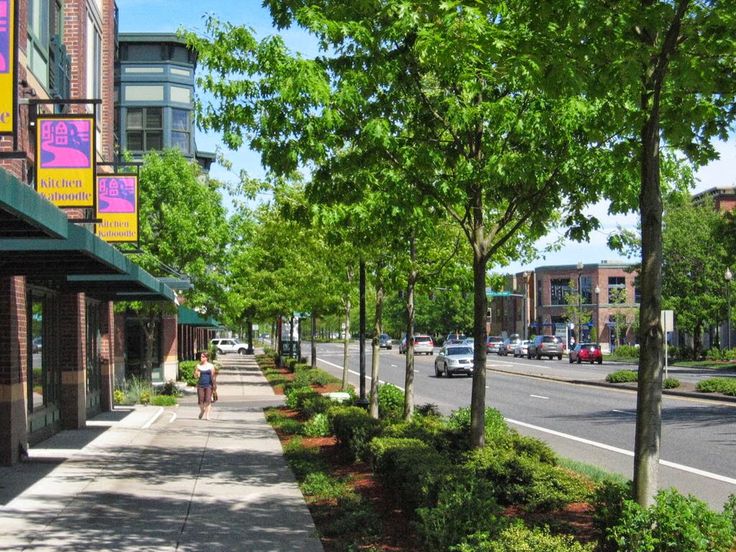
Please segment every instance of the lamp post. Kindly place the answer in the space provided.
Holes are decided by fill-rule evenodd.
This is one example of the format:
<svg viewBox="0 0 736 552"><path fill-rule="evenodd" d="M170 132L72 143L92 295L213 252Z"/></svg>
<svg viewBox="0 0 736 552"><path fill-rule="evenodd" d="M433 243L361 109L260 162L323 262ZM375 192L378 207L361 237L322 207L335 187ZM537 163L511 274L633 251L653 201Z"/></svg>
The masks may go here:
<svg viewBox="0 0 736 552"><path fill-rule="evenodd" d="M578 296L577 329L576 333L577 337L577 342L581 342L581 336L582 332L581 329L582 307L582 299L581 278L584 265L582 261L578 261L577 266L577 288Z"/></svg>
<svg viewBox="0 0 736 552"><path fill-rule="evenodd" d="M600 292L600 288L597 284L595 288L596 302L596 315L595 320L596 320L595 324L596 332L596 344L600 345L600 326L599 322L600 312L600 298L599 300Z"/></svg>
<svg viewBox="0 0 736 552"><path fill-rule="evenodd" d="M731 330L730 326L731 318L730 290L731 282L733 275L729 267L727 267L724 275L726 282L727 308L727 348L730 349L731 347Z"/></svg>

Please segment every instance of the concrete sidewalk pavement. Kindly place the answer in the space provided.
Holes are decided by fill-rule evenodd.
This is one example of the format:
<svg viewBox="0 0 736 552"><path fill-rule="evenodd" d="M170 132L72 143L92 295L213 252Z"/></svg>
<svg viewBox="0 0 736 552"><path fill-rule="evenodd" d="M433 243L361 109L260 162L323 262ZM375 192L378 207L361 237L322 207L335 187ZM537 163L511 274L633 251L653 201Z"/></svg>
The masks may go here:
<svg viewBox="0 0 736 552"><path fill-rule="evenodd" d="M186 396L176 408L141 407L102 414L89 422L86 429L62 432L31 449L29 461L16 466L0 468L0 550L93 550L280 551L291 550L318 551L323 550L305 501L285 461L278 437L266 422L262 407L281 402L263 377L252 356L222 356L223 369L218 378L218 400L209 421L199 419L195 395Z"/></svg>

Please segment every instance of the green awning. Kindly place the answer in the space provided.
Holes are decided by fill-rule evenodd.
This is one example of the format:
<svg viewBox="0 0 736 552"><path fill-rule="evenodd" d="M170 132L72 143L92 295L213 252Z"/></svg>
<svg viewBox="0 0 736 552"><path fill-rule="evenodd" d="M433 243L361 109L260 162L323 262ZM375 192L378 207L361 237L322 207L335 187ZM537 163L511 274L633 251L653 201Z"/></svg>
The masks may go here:
<svg viewBox="0 0 736 552"><path fill-rule="evenodd" d="M198 327L214 328L221 327L221 324L216 320L212 318L205 318L195 311L189 308L182 306L178 306L177 323L181 325L186 325Z"/></svg>
<svg viewBox="0 0 736 552"><path fill-rule="evenodd" d="M84 292L91 296L106 300L129 300L174 301L176 296L171 288L148 273L111 245L96 236L87 229L68 220L65 213L4 170L0 171L0 277L25 276L30 283L36 282L66 291Z"/></svg>
<svg viewBox="0 0 736 552"><path fill-rule="evenodd" d="M32 187L23 184L5 170L0 169L0 239L29 238L37 237L58 238L67 238L68 220L65 214L49 201L36 192Z"/></svg>

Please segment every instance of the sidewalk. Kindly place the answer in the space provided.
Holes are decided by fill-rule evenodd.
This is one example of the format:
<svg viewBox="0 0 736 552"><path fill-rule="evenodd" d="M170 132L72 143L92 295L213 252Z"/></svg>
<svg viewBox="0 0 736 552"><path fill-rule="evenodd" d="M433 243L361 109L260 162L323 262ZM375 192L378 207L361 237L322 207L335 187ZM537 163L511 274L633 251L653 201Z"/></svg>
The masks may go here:
<svg viewBox="0 0 736 552"><path fill-rule="evenodd" d="M102 414L89 422L84 430L64 431L31 449L29 461L10 467L0 467L0 550L34 550L197 551L322 551L307 505L284 459L279 439L265 420L262 407L281 402L261 374L253 356L230 355L221 357L223 366L218 383L219 398L209 421L199 420L196 396L187 395L176 408L140 407Z"/></svg>

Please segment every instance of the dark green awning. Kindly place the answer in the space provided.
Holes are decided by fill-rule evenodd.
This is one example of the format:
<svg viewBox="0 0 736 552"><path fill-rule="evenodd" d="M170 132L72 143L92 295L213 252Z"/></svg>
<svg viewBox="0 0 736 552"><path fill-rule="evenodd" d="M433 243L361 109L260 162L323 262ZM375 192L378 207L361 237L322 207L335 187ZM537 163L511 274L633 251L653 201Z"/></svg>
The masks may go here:
<svg viewBox="0 0 736 552"><path fill-rule="evenodd" d="M43 237L52 238L63 238L67 237L68 220L65 214L50 202L40 195L30 186L22 184L14 176L0 168L0 239Z"/></svg>
<svg viewBox="0 0 736 552"><path fill-rule="evenodd" d="M212 328L221 327L221 324L216 320L212 318L205 318L195 311L189 308L182 306L178 307L177 323L181 325L187 325L191 326Z"/></svg>

